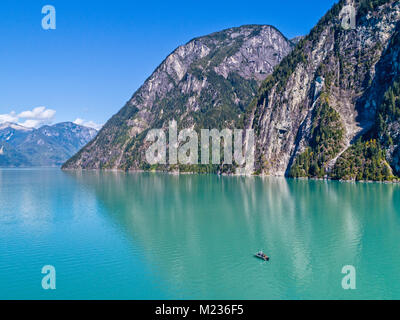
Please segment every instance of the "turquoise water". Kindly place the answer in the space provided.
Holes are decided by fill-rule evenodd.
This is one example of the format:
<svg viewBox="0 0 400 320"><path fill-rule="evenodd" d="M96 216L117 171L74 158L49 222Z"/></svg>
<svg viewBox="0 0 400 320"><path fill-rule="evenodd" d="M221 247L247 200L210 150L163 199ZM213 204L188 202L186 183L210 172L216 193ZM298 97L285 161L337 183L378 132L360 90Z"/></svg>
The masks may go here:
<svg viewBox="0 0 400 320"><path fill-rule="evenodd" d="M179 176L145 173L85 172L81 173L65 172L55 169L0 170L0 299L284 299L400 299L400 185L290 180L280 178L197 176L187 175ZM53 265L56 269L56 290L43 290L41 268L45 265ZM356 290L343 290L341 284L343 275L341 271L344 265L353 265L356 269ZM271 261L267 263L255 259L252 254L261 249L271 255Z"/></svg>

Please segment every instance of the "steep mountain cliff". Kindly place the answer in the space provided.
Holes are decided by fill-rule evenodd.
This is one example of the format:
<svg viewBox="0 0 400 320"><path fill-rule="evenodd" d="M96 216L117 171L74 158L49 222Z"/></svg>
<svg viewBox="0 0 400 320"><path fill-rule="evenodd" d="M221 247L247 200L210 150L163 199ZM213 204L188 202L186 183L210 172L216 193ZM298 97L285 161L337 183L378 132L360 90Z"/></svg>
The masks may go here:
<svg viewBox="0 0 400 320"><path fill-rule="evenodd" d="M65 122L50 126L44 126L38 129L26 128L17 124L9 123L0 124L0 167L20 167L43 166L60 166L81 148L94 138L97 133L95 129L85 127L69 122Z"/></svg>
<svg viewBox="0 0 400 320"><path fill-rule="evenodd" d="M270 175L288 175L294 177L328 177L336 179L379 180L390 180L400 173L400 147L399 122L400 117L399 88L400 59L399 55L400 1L378 0L345 1L341 0L325 15L307 37L299 41L295 49L281 63L274 73L265 80L247 112L246 127L255 129L257 137L256 156L256 173ZM346 5L352 5L356 10L356 19L354 28L343 28L343 12Z"/></svg>
<svg viewBox="0 0 400 320"><path fill-rule="evenodd" d="M123 109L108 122L96 139L65 164L63 168L97 168L150 169L144 158L145 147L143 140L150 128L165 128L171 119L178 120L178 128L239 128L254 129L256 136L255 170L251 173L268 175L356 180L394 180L400 173L400 2L392 0L341 0L325 15L306 37L298 37L290 42L273 28L266 26L247 26L231 29L193 40L170 55L136 93ZM161 169L171 170L209 172L214 170L198 167L180 168L165 167ZM261 83L257 93L255 88Z"/></svg>
<svg viewBox="0 0 400 320"><path fill-rule="evenodd" d="M251 25L226 30L195 39L175 50L155 71L122 109L108 121L94 140L64 165L64 169L85 168L92 168L146 169L150 168L145 159L145 145L143 141L150 128L166 128L171 120L177 120L178 129L192 127L199 129L243 126L244 111L256 94L260 84L272 72L274 68L293 48L294 44L288 40L277 30L270 26Z"/></svg>

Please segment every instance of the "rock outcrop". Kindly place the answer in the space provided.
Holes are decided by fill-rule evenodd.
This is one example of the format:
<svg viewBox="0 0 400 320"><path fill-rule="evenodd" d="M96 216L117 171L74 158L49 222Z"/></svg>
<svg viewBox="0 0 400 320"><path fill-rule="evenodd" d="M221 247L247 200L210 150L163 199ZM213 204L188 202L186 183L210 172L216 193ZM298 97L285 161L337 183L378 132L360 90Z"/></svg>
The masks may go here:
<svg viewBox="0 0 400 320"><path fill-rule="evenodd" d="M399 43L397 39L400 17L400 1L366 1L340 1L325 15L307 37L301 39L293 52L285 58L273 74L263 84L256 100L249 109L246 126L257 131L257 158L256 172L268 175L303 177L328 177L342 179L354 179L363 175L365 170L383 170L388 179L391 175L386 159L377 151L375 168L368 168L368 159L363 163L356 164L351 161L342 161L347 154L353 152L354 143L375 143L378 138L377 118L385 93L392 84L399 72ZM343 28L343 14L346 10L345 6L352 6L357 14L354 28ZM337 166L353 166L352 172L342 173ZM394 165L394 161L396 151L389 151L388 155ZM397 125L391 124L395 132ZM375 177L379 180L385 177Z"/></svg>
<svg viewBox="0 0 400 320"><path fill-rule="evenodd" d="M245 109L256 94L259 86L266 77L273 72L274 68L293 48L294 44L283 36L280 32L271 26L250 25L226 30L195 39L178 48L172 53L165 60L145 82L122 109L108 121L94 140L64 165L64 169L122 169L127 170L150 169L145 159L145 145L144 140L150 128L166 128L171 120L176 120L179 128L192 128L201 129L239 126L243 121Z"/></svg>

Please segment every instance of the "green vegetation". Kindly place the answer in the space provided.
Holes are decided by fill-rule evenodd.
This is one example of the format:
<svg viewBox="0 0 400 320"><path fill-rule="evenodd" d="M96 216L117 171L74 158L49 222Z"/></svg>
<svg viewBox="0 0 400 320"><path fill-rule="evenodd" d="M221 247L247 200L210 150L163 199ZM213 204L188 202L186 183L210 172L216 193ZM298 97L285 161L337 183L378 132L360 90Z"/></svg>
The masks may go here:
<svg viewBox="0 0 400 320"><path fill-rule="evenodd" d="M374 139L367 141L362 141L360 138L356 143L349 148L338 160L333 170L331 175L333 179L344 180L354 180L358 181L362 180L367 181L367 180L380 181L390 181L395 178L389 165L386 160L385 153L378 141Z"/></svg>
<svg viewBox="0 0 400 320"><path fill-rule="evenodd" d="M154 103L155 108L154 112L158 112L158 110L163 110L162 116L155 120L153 127L162 128L171 120L178 120L178 130L193 126L200 136L200 129L208 129L239 128L243 127L243 115L245 106L250 102L257 90L257 82L254 80L247 80L236 74L232 73L226 78L217 74L212 70L200 71L207 79L210 84L210 89L202 91L200 95L197 99L197 103L200 107L200 110L187 112L185 116L181 119L181 115L186 112L189 96L182 94L178 87L171 91L169 96ZM179 169L180 172L203 173L216 173L220 172L225 173L234 171L234 166L200 165L196 165L173 167L163 165L153 166L146 165L146 161L141 161L144 157L144 141L148 131L146 130L133 139L130 139L124 151L127 156L121 168L126 169L138 167L143 170L172 171ZM240 103L236 105L235 101L238 97Z"/></svg>
<svg viewBox="0 0 400 320"><path fill-rule="evenodd" d="M379 103L376 118L376 124L373 129L362 137L343 154L337 161L330 176L334 179L349 180L361 180L390 181L396 178L386 158L386 150L397 144L394 140L393 131L392 127L393 123L400 120L400 68L398 64L387 63L383 68L378 70L377 80L383 89L382 99ZM389 61L398 55L398 50L400 43L400 34L398 30L392 38L386 51L385 54ZM362 1L360 5L359 14L363 16L368 12L374 10L379 6L390 1L376 1ZM377 42L377 50L381 52L381 44ZM371 68L371 65L366 64L366 69ZM371 85L372 80L370 78L369 85Z"/></svg>
<svg viewBox="0 0 400 320"><path fill-rule="evenodd" d="M391 123L400 120L400 66L398 62L397 65L391 63L390 69L385 70L384 81L389 84L383 96L382 102L380 104L378 109L376 126L377 130L376 134L380 139L383 146L388 147L393 145L393 138L389 128ZM400 44L400 31L398 30L392 38L388 50L388 55L398 57L398 52Z"/></svg>
<svg viewBox="0 0 400 320"><path fill-rule="evenodd" d="M213 51L205 57L201 59L195 63L191 66L191 71L198 69L202 70L207 69L211 69L219 65L223 62L225 58L229 58L238 52L244 41L244 36L239 37L232 45L228 46L224 46L220 49ZM197 75L198 79L202 79L202 74L195 71L194 73Z"/></svg>
<svg viewBox="0 0 400 320"><path fill-rule="evenodd" d="M366 16L367 13L373 11L380 6L386 3L392 2L389 0L361 0L360 3L357 13L358 18Z"/></svg>
<svg viewBox="0 0 400 320"><path fill-rule="evenodd" d="M327 162L335 157L335 155L339 153L342 147L342 142L344 135L344 129L339 114L331 107L329 105L327 98L324 93L321 97L322 103L320 107L315 110L311 131L311 135L310 146L301 154L297 157L290 171L289 175L292 177L315 177L322 178L327 174L325 169Z"/></svg>
<svg viewBox="0 0 400 320"><path fill-rule="evenodd" d="M355 49L348 44L353 32L341 29L339 15L346 1L340 0L318 23L305 38L299 41L293 51L287 55L258 89L256 80L246 80L236 73L229 74L227 78L216 73L215 68L226 58L238 52L246 39L244 35L238 35L233 42L229 32L220 32L201 38L210 50L208 55L191 64L182 82L201 82L207 78L207 87L195 97L189 95L170 75L168 94L154 98L147 120L153 128L165 128L171 119L178 120L178 130L193 126L198 132L200 128L244 128L248 123L250 115L254 114L252 125L257 136L260 129L260 119L267 108L272 112L278 111L281 107L302 108L300 116L307 112L313 101L312 83L305 80L305 88L308 92L301 104L291 105L288 101L292 96L289 79L297 69L303 69L310 79L320 77L324 79L323 93L319 97L311 116L311 127L304 137L304 130L300 130L296 142L303 138L307 145L306 149L294 159L289 172L290 177L329 178L341 180L391 180L395 178L386 157L400 151L400 138L398 134L398 127L400 120L400 63L392 63L399 60L400 30L399 24L388 46L378 41L372 45ZM96 143L101 146L117 145L126 148L123 152L126 156L120 166L125 169L140 168L144 170L175 171L197 173L232 173L235 166L207 165L165 165L149 166L144 160L144 141L147 130L135 137L130 137L126 119L133 119L138 110L128 104L104 127L108 130L98 137ZM375 126L340 156L332 170L330 162L343 150L345 130L340 115L329 103L329 94L340 104L348 98L357 100L356 109L361 108L363 102L370 101L371 112L377 110ZM372 11L376 14L377 7L395 1L383 0L357 0L357 23L363 24L367 14ZM256 173L268 172L269 163L260 152L256 161L261 163ZM321 45L326 46L325 54L318 60L319 66L315 66L315 56L312 52ZM110 167L118 157L110 153L103 167ZM254 26L253 34L261 31L260 27ZM337 96L347 91L343 99ZM327 36L325 40L321 40L323 34ZM327 49L333 43L333 50ZM296 121L303 121L299 115Z"/></svg>
<svg viewBox="0 0 400 320"><path fill-rule="evenodd" d="M239 128L243 127L243 115L245 106L249 104L257 90L257 82L254 80L247 80L237 74L231 73L226 79L212 70L201 71L200 69L195 69L205 77L209 83L210 89L202 91L196 102L200 106L200 110L187 112L184 118L180 116L186 112L189 96L182 93L177 86L167 97L159 100L154 103L156 114L159 110L163 110L162 116L155 120L153 127L158 128L162 128L171 120L178 120L178 130L194 125L195 130L200 134L200 129L208 129ZM178 168L166 166L158 166L152 167L141 161L144 157L143 143L148 131L146 130L136 137L130 140L125 149L124 153L128 155L122 167L126 170L133 167L139 167L143 170L172 171ZM188 166L180 165L179 172L206 173L231 172L234 168L231 166L210 166L202 165ZM236 105L235 101L238 97L240 103Z"/></svg>
<svg viewBox="0 0 400 320"><path fill-rule="evenodd" d="M308 52L310 52L314 46L314 42L318 40L322 32L331 21L338 16L345 2L341 1L334 5L312 30L308 36L300 40L292 52L284 58L281 62L275 69L272 75L268 76L261 86L257 96L254 100L248 107L246 111L246 120L255 108L257 108L254 118L253 125L256 133L260 132L258 126L261 108L256 107L263 105L269 98L274 88L276 96L283 96L283 91L285 90L285 86L288 80L300 63L301 64L308 65ZM275 103L274 108L278 109L281 104Z"/></svg>
<svg viewBox="0 0 400 320"><path fill-rule="evenodd" d="M384 95L383 101L378 109L377 126L378 130L375 135L367 134L372 140L365 142L358 142L344 153L339 159L332 173L327 172L326 167L327 163L339 153L343 146L344 130L339 115L326 101L316 110L314 115L310 140L308 148L295 159L289 173L290 177L316 177L321 178L327 176L337 179L372 180L392 180L394 176L386 158L381 142L385 148L394 144L390 131L392 122L400 120L400 79L398 75L396 80L389 80L390 85ZM345 2L340 0L319 22L310 33L296 48L290 55L286 57L272 75L266 80L262 86L257 100L253 103L252 107L263 105L268 101L274 88L276 95L281 97L287 81L299 63L307 64L307 49L320 38L321 32L333 21L337 18ZM341 83L346 89L350 89L357 85L368 82L369 87L372 83L372 79L368 79L368 73L366 79L355 79L353 75L356 71L347 61L341 52L339 41L335 41L334 53L339 67ZM335 80L335 73L329 67L330 60L326 59L315 73L325 78L325 91L329 92ZM358 19L362 18L369 12L390 1L374 0L359 0ZM360 62L361 56L357 56L359 63L356 68L362 67L367 70L371 69L372 65L379 56ZM398 48L400 43L398 32L393 38L389 47ZM336 25L332 24L336 40L344 31ZM257 108L254 121L256 131L260 115L260 110L264 108ZM382 51L382 44L378 42L375 47L371 49L371 54ZM389 70L387 74L399 74L399 70ZM273 107L277 109L280 105L279 100ZM392 51L389 55L395 56Z"/></svg>
<svg viewBox="0 0 400 320"><path fill-rule="evenodd" d="M389 125L394 121L398 121L400 118L400 83L399 79L393 82L392 87L391 85L385 93L383 101L380 106L378 113L377 124L378 135L379 135L381 142L384 147L390 147L394 145L392 134Z"/></svg>

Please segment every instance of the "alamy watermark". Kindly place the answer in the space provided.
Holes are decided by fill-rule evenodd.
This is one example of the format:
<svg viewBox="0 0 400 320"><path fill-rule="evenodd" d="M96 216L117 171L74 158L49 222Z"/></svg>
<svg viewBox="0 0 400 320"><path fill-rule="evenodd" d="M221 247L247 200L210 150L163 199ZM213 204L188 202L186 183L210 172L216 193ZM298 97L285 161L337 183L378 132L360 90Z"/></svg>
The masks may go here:
<svg viewBox="0 0 400 320"><path fill-rule="evenodd" d="M46 274L45 275L42 279L41 285L44 290L55 290L56 288L56 270L54 266L50 265L44 265L41 271L42 274Z"/></svg>
<svg viewBox="0 0 400 320"><path fill-rule="evenodd" d="M230 165L235 163L240 167L246 166L246 172L252 172L254 167L254 155L255 147L254 130L250 129L246 130L238 129L225 129L221 130L215 129L200 129L200 153L199 150L199 134L193 129L184 129L178 132L177 127L177 122L174 120L169 122L168 135L168 144L166 134L163 129L151 129L144 141L153 143L148 148L146 152L146 160L150 165L163 164L176 165L174 164L191 165L196 165L200 164L207 165L211 163L216 165L223 164ZM221 145L223 141L223 161L221 164ZM167 148L168 150L168 162L167 159Z"/></svg>
<svg viewBox="0 0 400 320"><path fill-rule="evenodd" d="M343 29L348 30L352 30L356 29L356 8L352 5L347 5L342 8L342 9L339 15L339 19L341 20L341 25Z"/></svg>
<svg viewBox="0 0 400 320"><path fill-rule="evenodd" d="M56 10L54 6L50 5L46 5L42 7L42 14L45 15L42 19L41 24L43 29L46 30L55 30L56 28Z"/></svg>
<svg viewBox="0 0 400 320"><path fill-rule="evenodd" d="M356 269L354 266L350 265L347 265L342 268L342 274L346 274L345 275L342 280L342 288L345 290L356 290Z"/></svg>

